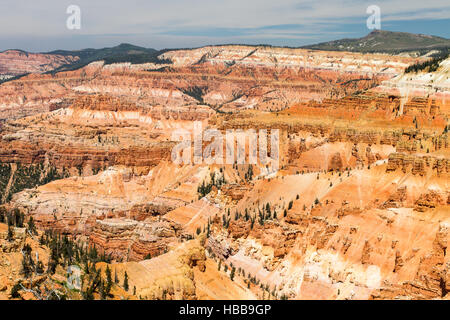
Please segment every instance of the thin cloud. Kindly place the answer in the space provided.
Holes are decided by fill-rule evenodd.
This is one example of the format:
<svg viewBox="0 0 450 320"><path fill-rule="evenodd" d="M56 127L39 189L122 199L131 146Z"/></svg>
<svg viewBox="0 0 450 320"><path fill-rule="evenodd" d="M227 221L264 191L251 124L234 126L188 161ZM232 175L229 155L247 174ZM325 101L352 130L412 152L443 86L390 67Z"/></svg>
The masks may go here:
<svg viewBox="0 0 450 320"><path fill-rule="evenodd" d="M324 41L339 37L361 36L369 32L365 26L368 15L365 11L369 5L375 4L381 8L382 28L383 22L400 24L414 20L427 21L433 34L449 37L449 28L442 28L442 24L433 29L433 21L450 19L450 5L447 0L409 0L405 6L405 0L381 0L375 1L353 0L244 0L173 0L169 1L149 0L96 0L63 0L59 1L49 0L32 1L26 0L2 0L0 14L0 49L6 49L13 44L28 50L41 51L60 48L63 44L66 48L93 46L115 45L119 42L131 42L151 47L178 47L183 44L199 45L205 42L216 43L246 41L260 41L271 44L285 42L289 45L300 45L317 41ZM70 30L66 29L67 7L72 4L80 5L82 17L81 30Z"/></svg>

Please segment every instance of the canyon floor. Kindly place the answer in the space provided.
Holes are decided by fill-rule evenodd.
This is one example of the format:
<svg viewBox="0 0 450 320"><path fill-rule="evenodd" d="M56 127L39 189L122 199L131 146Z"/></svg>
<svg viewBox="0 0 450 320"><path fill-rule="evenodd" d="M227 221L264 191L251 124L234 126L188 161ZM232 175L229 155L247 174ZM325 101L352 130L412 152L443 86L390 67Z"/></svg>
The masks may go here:
<svg viewBox="0 0 450 320"><path fill-rule="evenodd" d="M31 74L0 84L0 299L88 298L103 299L450 299L450 255L447 250L450 240L450 151L448 135L450 110L450 59L443 60L434 72L404 73L407 66L427 60L423 57L232 45L163 52L158 63L137 64L96 61L78 69L51 73L44 72L77 59L70 56L29 55L27 64L20 52L1 53L13 75L24 69ZM194 132L198 126L224 136L230 131L254 134L260 140L278 130L278 140L267 139L271 158L278 142L278 163L251 162L251 147L235 150L235 141L218 147L223 151L228 147L243 154L244 160L173 162L173 152L180 143L176 138L180 132ZM67 267L79 266L82 284L75 290L68 281ZM203 141L189 149L205 153L210 143L204 134Z"/></svg>

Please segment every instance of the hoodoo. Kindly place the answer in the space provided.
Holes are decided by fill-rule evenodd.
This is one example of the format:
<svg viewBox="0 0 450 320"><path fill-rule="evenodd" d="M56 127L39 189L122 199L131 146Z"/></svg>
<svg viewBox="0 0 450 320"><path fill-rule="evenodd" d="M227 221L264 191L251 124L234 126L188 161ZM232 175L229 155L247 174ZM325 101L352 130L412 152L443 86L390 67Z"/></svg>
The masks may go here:
<svg viewBox="0 0 450 320"><path fill-rule="evenodd" d="M450 93L448 39L376 30L364 38L339 40L301 48L240 45L212 45L191 49L156 50L126 44L100 49L33 53L9 49L0 53L0 272L0 299L46 300L57 299L248 300L317 300L450 299L450 143L449 139ZM185 302L176 311L179 316L215 317L215 307ZM269 312L270 303L258 305L257 313ZM233 312L242 312L244 305L229 306Z"/></svg>

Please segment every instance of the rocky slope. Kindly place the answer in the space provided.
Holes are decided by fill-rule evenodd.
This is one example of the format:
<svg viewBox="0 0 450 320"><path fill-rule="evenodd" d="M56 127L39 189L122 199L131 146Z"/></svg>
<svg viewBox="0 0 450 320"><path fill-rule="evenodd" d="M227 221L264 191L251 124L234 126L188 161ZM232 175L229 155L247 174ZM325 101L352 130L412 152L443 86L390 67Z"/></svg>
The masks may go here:
<svg viewBox="0 0 450 320"><path fill-rule="evenodd" d="M51 230L86 243L111 259L107 266L118 272L121 279L128 275L131 288L137 287L134 296L150 299L438 299L449 297L449 263L447 255L450 194L448 183L450 171L448 129L449 100L446 82L447 60L430 76L423 74L403 75L403 68L419 59L386 55L238 46L221 46L164 52L159 58L167 64L93 63L78 70L42 75L32 75L2 84L0 90L2 126L0 134L1 189L7 210L17 208L33 219L39 229ZM173 148L178 143L172 135L180 129L192 131L201 123L203 128L213 128L224 134L229 130L256 130L279 130L279 168L263 163L209 164L205 162L177 164L171 160ZM208 142L204 141L194 148L206 150ZM250 147L242 151L248 160ZM403 87L419 88L404 93ZM105 271L106 263L98 265Z"/></svg>
<svg viewBox="0 0 450 320"><path fill-rule="evenodd" d="M444 104L448 102L450 91L450 82L449 78L450 72L450 58L448 58L439 63L438 69L434 72L421 71L414 73L407 73L399 75L389 80L384 81L381 86L376 88L377 91L387 92L402 96L402 109L408 99L412 99L412 97L419 97L424 103L423 97L431 97L437 100L441 100ZM450 114L448 108L440 111L446 115ZM425 104L422 108L431 107Z"/></svg>
<svg viewBox="0 0 450 320"><path fill-rule="evenodd" d="M8 50L6 51L0 52L0 76L4 79L8 79L6 78L31 73L42 73L53 70L63 65L73 63L80 59L76 56L68 56L48 54L30 53L18 50Z"/></svg>
<svg viewBox="0 0 450 320"><path fill-rule="evenodd" d="M413 34L405 32L395 32L384 30L374 30L365 37L354 39L344 39L338 40L306 46L308 48L322 50L337 50L359 52L388 52L392 53L407 52L411 52L416 55L419 52L428 52L433 49L441 50L450 48L450 40L445 38L422 34Z"/></svg>
<svg viewBox="0 0 450 320"><path fill-rule="evenodd" d="M72 101L82 94L107 94L115 96L125 96L132 102L146 106L165 106L170 108L191 105L207 105L217 110L226 111L234 111L242 109L280 110L290 106L294 103L331 98L341 97L352 92L372 87L402 72L405 67L418 59L381 55L367 55L336 52L318 52L301 49L291 49L237 46L224 46L222 47L206 47L198 49L169 51L159 56L160 61L168 63L150 63L134 65L126 63L104 65L104 62L96 62L77 70L58 73L54 75L30 75L19 80L5 83L0 88L0 119L10 119L41 112L45 112L71 105Z"/></svg>

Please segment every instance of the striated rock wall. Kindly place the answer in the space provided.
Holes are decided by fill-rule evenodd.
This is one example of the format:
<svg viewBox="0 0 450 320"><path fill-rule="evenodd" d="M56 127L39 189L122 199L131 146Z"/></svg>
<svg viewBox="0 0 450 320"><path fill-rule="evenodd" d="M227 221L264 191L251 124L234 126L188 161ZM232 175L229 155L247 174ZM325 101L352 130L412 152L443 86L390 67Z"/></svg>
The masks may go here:
<svg viewBox="0 0 450 320"><path fill-rule="evenodd" d="M394 171L400 169L404 172L410 172L415 175L425 175L429 171L434 171L438 175L442 175L446 176L450 171L450 164L448 159L441 157L421 155L423 156L400 153L393 153L389 155L388 164L386 170L387 172Z"/></svg>
<svg viewBox="0 0 450 320"><path fill-rule="evenodd" d="M179 50L166 52L160 57L173 61L171 65L159 65L145 64L141 65L119 64L104 66L102 62L95 62L78 70L58 73L54 75L39 75L33 74L16 81L7 82L0 87L0 120L20 117L65 106L79 95L96 93L117 96L124 96L140 105L155 106L180 107L193 104L206 105L225 111L234 111L244 109L273 110L281 110L289 107L295 103L341 97L356 91L373 87L382 81L402 72L404 68L415 60L410 58L381 55L368 55L276 48L235 46L207 47L191 50ZM13 51L3 53L6 65L13 65L14 59L24 58L34 62L33 67L24 67L22 71L41 72L71 61L77 58L52 55L27 54Z"/></svg>
<svg viewBox="0 0 450 320"><path fill-rule="evenodd" d="M57 55L51 54L29 53L18 50L7 50L0 53L0 75L6 75L15 76L30 73L41 73L53 70L63 65L72 63L77 61L80 57Z"/></svg>
<svg viewBox="0 0 450 320"><path fill-rule="evenodd" d="M199 245L198 241L191 241L182 244L172 251L157 257L139 262L132 262L113 264L112 269L122 277L126 270L129 277L129 283L130 287L136 287L136 295L144 299L161 300L194 300L197 298L196 293L196 272L204 273L206 271L206 258L204 248Z"/></svg>
<svg viewBox="0 0 450 320"><path fill-rule="evenodd" d="M112 266L122 276L127 271L131 287L136 286L137 296L152 299L241 298L278 299L415 299L448 298L448 168L447 100L438 95L414 94L410 96L376 85L397 75L414 59L383 55L370 55L245 46L220 46L167 52L161 57L174 62L165 66L94 63L79 70L49 75L32 75L0 85L0 161L8 165L0 167L6 177L15 167L38 163L67 173L64 178L38 187L22 183L22 191L13 195L8 206L21 208L39 227L85 239L115 260ZM201 121L203 128L216 128L223 133L231 129L280 130L280 166L277 172L262 164L174 164L170 158L173 146L172 135L178 129L193 130L195 121ZM4 179L0 188L11 188L11 179Z"/></svg>
<svg viewBox="0 0 450 320"><path fill-rule="evenodd" d="M120 261L139 261L144 259L149 256L155 257L167 251L169 243L176 242L181 227L167 221L163 221L151 220L142 222L138 222L134 220L120 219L111 219L97 220L89 237L90 243L94 245L102 252L111 256L112 259Z"/></svg>

